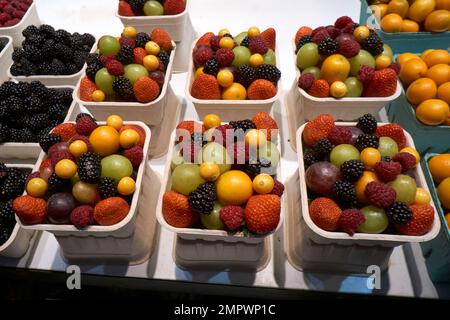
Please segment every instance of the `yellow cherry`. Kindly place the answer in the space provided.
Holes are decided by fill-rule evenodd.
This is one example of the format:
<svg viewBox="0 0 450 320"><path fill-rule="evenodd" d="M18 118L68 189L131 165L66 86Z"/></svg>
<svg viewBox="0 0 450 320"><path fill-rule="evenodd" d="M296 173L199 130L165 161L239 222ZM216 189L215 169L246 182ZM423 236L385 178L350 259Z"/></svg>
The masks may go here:
<svg viewBox="0 0 450 320"><path fill-rule="evenodd" d="M125 196L130 195L135 192L136 186L135 181L130 177L125 177L121 179L118 184L117 189L120 194Z"/></svg>
<svg viewBox="0 0 450 320"><path fill-rule="evenodd" d="M73 156L77 157L76 158L85 153L88 151L88 147L86 143L84 141L80 140L76 140L70 144L69 149Z"/></svg>
<svg viewBox="0 0 450 320"><path fill-rule="evenodd" d="M120 137L119 138L120 144L123 148L127 149L133 146L138 142L140 138L139 133L132 129L126 129L120 133Z"/></svg>

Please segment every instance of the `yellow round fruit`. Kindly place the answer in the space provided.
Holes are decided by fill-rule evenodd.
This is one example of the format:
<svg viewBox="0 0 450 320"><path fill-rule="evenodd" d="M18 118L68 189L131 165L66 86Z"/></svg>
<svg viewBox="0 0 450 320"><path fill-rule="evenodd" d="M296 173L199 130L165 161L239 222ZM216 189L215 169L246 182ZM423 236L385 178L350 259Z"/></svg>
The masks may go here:
<svg viewBox="0 0 450 320"><path fill-rule="evenodd" d="M76 140L69 145L69 150L73 156L77 158L88 151L88 147L86 143L84 141L80 140Z"/></svg>
<svg viewBox="0 0 450 320"><path fill-rule="evenodd" d="M426 49L421 55L421 57L422 59L426 57L429 53L430 53L435 49Z"/></svg>
<svg viewBox="0 0 450 320"><path fill-rule="evenodd" d="M448 10L436 10L431 13L426 17L424 25L425 30L431 32L445 32L449 30L450 28L450 11Z"/></svg>
<svg viewBox="0 0 450 320"><path fill-rule="evenodd" d="M419 24L413 20L405 19L402 21L401 32L419 32L420 28Z"/></svg>
<svg viewBox="0 0 450 320"><path fill-rule="evenodd" d="M154 71L158 69L159 65L159 61L157 57L154 55L148 55L143 58L143 64L146 69L150 71Z"/></svg>
<svg viewBox="0 0 450 320"><path fill-rule="evenodd" d="M450 153L445 153L447 154L441 154L434 156L428 161L429 169L432 175L433 179L436 183L440 183L443 180L448 177L450 177Z"/></svg>
<svg viewBox="0 0 450 320"><path fill-rule="evenodd" d="M229 29L224 28L220 30L218 34L220 36L224 36L226 34L230 34L230 33Z"/></svg>
<svg viewBox="0 0 450 320"><path fill-rule="evenodd" d="M195 77L199 76L200 75L205 73L203 71L204 67L200 67L198 68L197 69L195 73Z"/></svg>
<svg viewBox="0 0 450 320"><path fill-rule="evenodd" d="M220 39L219 43L219 47L222 48L226 48L233 49L235 44L233 39L230 37L224 37Z"/></svg>
<svg viewBox="0 0 450 320"><path fill-rule="evenodd" d="M347 93L347 87L345 83L341 81L334 81L330 87L330 93L333 97L337 98L341 98L345 96Z"/></svg>
<svg viewBox="0 0 450 320"><path fill-rule="evenodd" d="M381 161L381 153L377 149L370 147L363 149L360 156L363 163L366 169L373 169L377 163Z"/></svg>
<svg viewBox="0 0 450 320"><path fill-rule="evenodd" d="M120 147L119 134L116 129L111 126L99 126L93 131L89 137L89 140L92 145L94 151L100 155L105 156L110 155L118 151Z"/></svg>
<svg viewBox="0 0 450 320"><path fill-rule="evenodd" d="M243 86L239 83L234 82L228 87L223 90L222 95L222 99L227 100L245 100L247 95L245 87Z"/></svg>
<svg viewBox="0 0 450 320"><path fill-rule="evenodd" d="M221 124L221 119L218 115L214 114L208 114L204 117L203 122L204 127L205 125L205 129L208 129L220 126Z"/></svg>
<svg viewBox="0 0 450 320"><path fill-rule="evenodd" d="M216 163L212 162L205 162L200 165L199 173L202 178L207 181L215 181L220 175L220 168Z"/></svg>
<svg viewBox="0 0 450 320"><path fill-rule="evenodd" d="M224 70L220 70L217 75L217 80L220 86L224 87L228 87L232 85L234 80L234 78L233 74L230 70L226 69L222 69Z"/></svg>
<svg viewBox="0 0 450 320"><path fill-rule="evenodd" d="M350 71L350 63L347 58L342 55L338 54L334 54L327 57L324 61L322 65L320 74L322 79L326 80L330 85L336 81L340 81L344 82L347 78Z"/></svg>
<svg viewBox="0 0 450 320"><path fill-rule="evenodd" d="M123 36L127 37L128 38L135 38L137 34L137 29L135 27L131 26L125 26L124 30L123 31Z"/></svg>
<svg viewBox="0 0 450 320"><path fill-rule="evenodd" d="M123 118L118 115L111 115L107 117L106 122L107 125L112 127L118 131L120 130L120 129L123 125Z"/></svg>
<svg viewBox="0 0 450 320"><path fill-rule="evenodd" d="M241 171L237 170L231 170L222 174L218 179L216 185L217 196L219 201L222 205L241 205L248 201L248 199L252 196L253 192L253 186L252 181L247 174Z"/></svg>
<svg viewBox="0 0 450 320"><path fill-rule="evenodd" d="M430 195L425 189L418 187L416 189L416 193L415 197L414 204L429 204L431 200L431 196Z"/></svg>
<svg viewBox="0 0 450 320"><path fill-rule="evenodd" d="M257 53L252 55L251 54L249 61L251 67L257 67L263 64L264 62L264 58L261 54Z"/></svg>
<svg viewBox="0 0 450 320"><path fill-rule="evenodd" d="M386 32L390 33L399 32L402 30L402 26L403 20L401 16L395 13L390 13L386 15L381 19L380 25L383 31Z"/></svg>
<svg viewBox="0 0 450 320"><path fill-rule="evenodd" d="M439 86L437 92L437 97L445 102L450 105L450 81L445 83L444 83Z"/></svg>
<svg viewBox="0 0 450 320"><path fill-rule="evenodd" d="M392 61L390 57L385 55L380 55L378 56L377 56L375 61L376 69L380 70L389 67Z"/></svg>
<svg viewBox="0 0 450 320"><path fill-rule="evenodd" d="M416 106L427 99L431 99L435 97L437 92L437 87L434 81L428 78L419 78L411 83L406 91L406 95L408 100L412 105Z"/></svg>
<svg viewBox="0 0 450 320"><path fill-rule="evenodd" d="M408 18L409 18L419 23L423 22L430 13L434 10L435 4L435 0L415 0L411 5L408 12Z"/></svg>
<svg viewBox="0 0 450 320"><path fill-rule="evenodd" d="M406 152L412 154L416 159L416 165L418 164L420 160L420 156L418 152L414 148L410 147L406 147L402 149L398 152Z"/></svg>
<svg viewBox="0 0 450 320"><path fill-rule="evenodd" d="M258 174L253 180L253 188L256 193L261 194L267 194L271 192L273 190L274 186L274 179L268 174Z"/></svg>
<svg viewBox="0 0 450 320"><path fill-rule="evenodd" d="M145 50L148 54L153 55L157 55L160 51L160 47L156 42L152 41L148 41L145 45Z"/></svg>
<svg viewBox="0 0 450 320"><path fill-rule="evenodd" d="M450 81L450 65L446 64L436 64L434 65L428 69L426 76L434 81L437 86L439 86L444 83Z"/></svg>
<svg viewBox="0 0 450 320"><path fill-rule="evenodd" d="M136 188L136 184L134 180L130 177L123 177L119 182L117 186L117 189L120 194L126 196L133 194Z"/></svg>
<svg viewBox="0 0 450 320"><path fill-rule="evenodd" d="M423 60L429 68L437 64L450 64L450 54L447 50L441 49L435 49L428 54L424 57L422 57Z"/></svg>
<svg viewBox="0 0 450 320"><path fill-rule="evenodd" d="M401 66L407 61L412 59L416 59L420 57L419 56L413 53L407 52L401 54L397 57L396 62Z"/></svg>
<svg viewBox="0 0 450 320"><path fill-rule="evenodd" d="M416 109L416 117L423 123L429 125L439 125L445 122L450 115L450 110L448 104L442 100L438 99L429 99L422 102Z"/></svg>
<svg viewBox="0 0 450 320"><path fill-rule="evenodd" d="M262 130L254 129L252 129L247 132L245 136L245 140L246 144L253 148L259 148L265 146L267 142L267 138L265 134Z"/></svg>
<svg viewBox="0 0 450 320"><path fill-rule="evenodd" d="M93 100L93 101L97 102L101 102L105 100L105 93L101 90L98 89L94 91L91 96Z"/></svg>
<svg viewBox="0 0 450 320"><path fill-rule="evenodd" d="M354 30L353 35L358 42L362 42L363 41L368 37L370 33L370 29L366 26L359 26Z"/></svg>
<svg viewBox="0 0 450 320"><path fill-rule="evenodd" d="M450 209L450 177L448 177L442 181L438 186L437 191L438 196L443 207L447 209Z"/></svg>
<svg viewBox="0 0 450 320"><path fill-rule="evenodd" d="M407 15L409 7L409 4L407 0L391 0L388 5L387 13L395 13L399 15L403 18Z"/></svg>
<svg viewBox="0 0 450 320"><path fill-rule="evenodd" d="M55 172L57 176L63 179L69 179L73 177L77 172L77 166L72 160L68 159L63 159L59 161L58 162L55 167Z"/></svg>
<svg viewBox="0 0 450 320"><path fill-rule="evenodd" d="M26 188L27 194L33 197L40 197L44 195L47 191L48 189L48 185L47 183L44 179L36 177L38 178L33 178L28 181Z"/></svg>
<svg viewBox="0 0 450 320"><path fill-rule="evenodd" d="M355 188L358 202L362 204L363 204L367 203L367 199L365 195L365 191L367 184L373 181L378 181L378 179L375 173L370 171L364 171L363 175L361 177L356 183Z"/></svg>
<svg viewBox="0 0 450 320"><path fill-rule="evenodd" d="M123 131L120 134L119 138L121 147L126 149L130 148L136 144L139 140L140 138L139 133L132 129L127 129Z"/></svg>
<svg viewBox="0 0 450 320"><path fill-rule="evenodd" d="M247 32L249 37L255 37L260 35L260 29L258 28L259 27L253 26L249 28Z"/></svg>

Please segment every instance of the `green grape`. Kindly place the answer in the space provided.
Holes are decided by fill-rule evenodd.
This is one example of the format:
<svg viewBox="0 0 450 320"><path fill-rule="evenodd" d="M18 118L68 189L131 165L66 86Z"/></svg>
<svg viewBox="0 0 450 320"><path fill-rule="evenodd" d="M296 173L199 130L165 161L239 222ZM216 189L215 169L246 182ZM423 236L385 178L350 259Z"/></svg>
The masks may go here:
<svg viewBox="0 0 450 320"><path fill-rule="evenodd" d="M194 191L198 186L206 182L204 179L202 179L199 173L199 166L195 164L181 164L176 167L172 174L172 190L188 196L190 192Z"/></svg>
<svg viewBox="0 0 450 320"><path fill-rule="evenodd" d="M376 234L381 233L388 227L389 221L387 216L384 210L380 208L373 206L365 206L361 210L365 217L365 222L361 224L358 228L358 232Z"/></svg>
<svg viewBox="0 0 450 320"><path fill-rule="evenodd" d="M297 66L300 70L302 70L309 67L315 66L319 63L320 57L318 50L318 45L315 43L310 42L304 45L300 48L297 54L297 60L296 58Z"/></svg>

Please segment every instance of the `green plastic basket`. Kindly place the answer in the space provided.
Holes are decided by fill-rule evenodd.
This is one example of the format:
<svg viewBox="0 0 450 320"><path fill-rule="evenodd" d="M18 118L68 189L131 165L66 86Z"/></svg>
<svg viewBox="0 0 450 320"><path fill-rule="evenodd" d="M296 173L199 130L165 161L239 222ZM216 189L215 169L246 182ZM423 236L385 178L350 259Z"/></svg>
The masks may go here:
<svg viewBox="0 0 450 320"><path fill-rule="evenodd" d="M428 49L449 49L450 43L450 31L440 33L424 32L404 33L400 32L396 33L387 33L382 31L369 6L367 0L360 0L361 4L360 17L360 24L362 24L376 27L377 31L380 36L392 49L394 53L415 52L422 52Z"/></svg>
<svg viewBox="0 0 450 320"><path fill-rule="evenodd" d="M421 244L423 254L425 258L426 264L431 280L435 282L450 282L450 229L449 229L445 219L445 213L440 203L437 193L428 165L428 159L437 154L429 153L422 157L421 164L430 192L438 212L438 215L441 221L441 228L437 237L430 241Z"/></svg>

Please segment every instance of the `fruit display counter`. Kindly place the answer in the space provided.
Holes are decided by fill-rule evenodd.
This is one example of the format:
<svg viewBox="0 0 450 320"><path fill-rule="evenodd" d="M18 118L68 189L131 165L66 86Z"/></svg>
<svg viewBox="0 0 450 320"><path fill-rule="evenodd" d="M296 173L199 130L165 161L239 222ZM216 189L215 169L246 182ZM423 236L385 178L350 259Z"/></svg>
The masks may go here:
<svg viewBox="0 0 450 320"><path fill-rule="evenodd" d="M341 226L330 231L316 230L319 234L331 233L333 237L343 238L342 247L360 241L376 239L372 244L378 244L394 238L395 243L382 252L382 261L373 259L375 266L348 270L340 268L302 268L288 252L298 240L292 231L292 203L298 208L308 206L305 198L301 204L300 193L306 192L305 181L300 182L299 165L302 161L292 146L298 129L305 121L298 121L296 102L289 109L284 98L293 82L297 85L298 71L293 62L292 39L300 26L326 26L338 17L347 16L358 22L360 2L356 0L344 4L331 0L320 0L307 7L302 1L286 1L275 10L258 0L222 2L220 11L232 14L232 19L220 19L215 1L206 0L189 1L189 16L200 37L210 31L217 35L224 27L236 33L243 30L251 34L248 26L258 26L259 30L276 30L276 64L282 78L277 84L273 105L259 114L246 114L237 108L232 116L200 118L194 105L186 95L186 83L192 81L193 68L187 73L165 75L168 90L172 91L163 107L162 124L148 128L151 139L135 177L129 172L119 180L133 177L138 195L119 198L137 207L134 215L135 239L129 240L129 232L114 235L131 242L131 249L121 253L126 261L109 261L107 251L81 250L80 237L87 247L90 240L115 226L102 226L102 217L94 214L94 219L81 219L90 203L80 205L79 219L71 220L67 208L55 207L49 220L39 220L28 225L25 211L21 212L24 227L36 231L30 242L30 249L20 258L0 258L0 270L18 268L38 277L45 274L62 279L65 288L68 266L77 265L82 270L82 284L106 287L121 287L257 298L293 298L325 292L339 296L346 294L450 299L450 284L431 282L420 244L410 243L412 238L419 241L434 237L439 227L443 228L442 219L435 218L420 232L408 225L402 225L417 208L408 208L412 195L413 174L423 191L424 202L429 201L414 151L397 138L395 127L375 138L372 127L376 117L379 125L389 122L385 112L364 116L352 131L362 137L355 148L338 142L329 166L361 157L360 165L366 167L361 184L372 184L374 188L389 189L392 202L392 189L409 195L390 204L383 203L387 213L383 215L372 208L362 210L369 223L349 229ZM205 159L200 165L187 163L175 142L177 125L185 128L203 122L202 132L215 127L235 130L241 128L249 129L241 141L254 138L256 149L261 152L261 145L270 146L267 167L260 162L250 168L247 162L232 169L210 164L212 160L227 149L227 143L200 140L189 131ZM60 28L91 34L98 40L104 35L121 35L125 29L117 15L117 2L81 0L60 6L53 1L35 0L41 22ZM72 153L91 144L90 138L82 137L55 151L55 175L75 175L74 169L86 180L92 159L84 159L74 167L67 149ZM393 156L398 171L392 183L374 183L376 160L388 155ZM46 191L39 176L27 182L27 194L39 194L42 201L62 200L60 191ZM176 42L175 61L179 56L186 63L191 63L193 40ZM87 201L83 188L93 188L89 183L72 181L80 187L80 194L66 193L64 197L79 197L78 202ZM42 143L43 147L62 146L47 131L48 137ZM114 153L127 153L128 143L120 149L105 153L102 162ZM115 127L115 120L98 117L98 124ZM72 117L63 121L76 121L76 115L87 110L79 104ZM352 248L337 248L347 253L347 263L353 264ZM162 10L154 0L142 11ZM430 217L429 205L419 209L421 216ZM262 135L260 130L279 129L276 135ZM178 215L188 213L184 225L178 225ZM320 206L304 212L303 216L320 212ZM265 55L256 52L255 67ZM234 183L241 192L237 194L227 186ZM208 76L218 86L224 79ZM410 169L400 174L398 162ZM380 199L369 192L369 200L378 203ZM81 230L76 225L81 222L92 224ZM132 213L127 211L122 221L131 220ZM356 191L359 198L366 196L361 187ZM92 122L90 117L80 116L87 125ZM256 223L251 223L254 216L265 216ZM60 218L64 220L61 226L51 222ZM68 133L57 126L53 133ZM353 238L343 231L358 231ZM268 73L278 75L272 64ZM213 182L217 179L216 191L211 193ZM15 206L26 205L23 197ZM369 206L362 200L357 208ZM42 152L39 162L45 161L46 155ZM262 211L260 203L272 209ZM188 51L178 50L186 43ZM409 182L402 186L399 177ZM127 118L124 113L125 121L143 121ZM216 197L222 202L223 209L216 202ZM109 143L102 143L100 148L109 147ZM389 223L387 214L395 216ZM336 135L347 134L338 129ZM89 13L96 12L95 20ZM92 206L96 208L104 199ZM99 81L100 89L105 81ZM284 193L279 191L284 184Z"/></svg>

